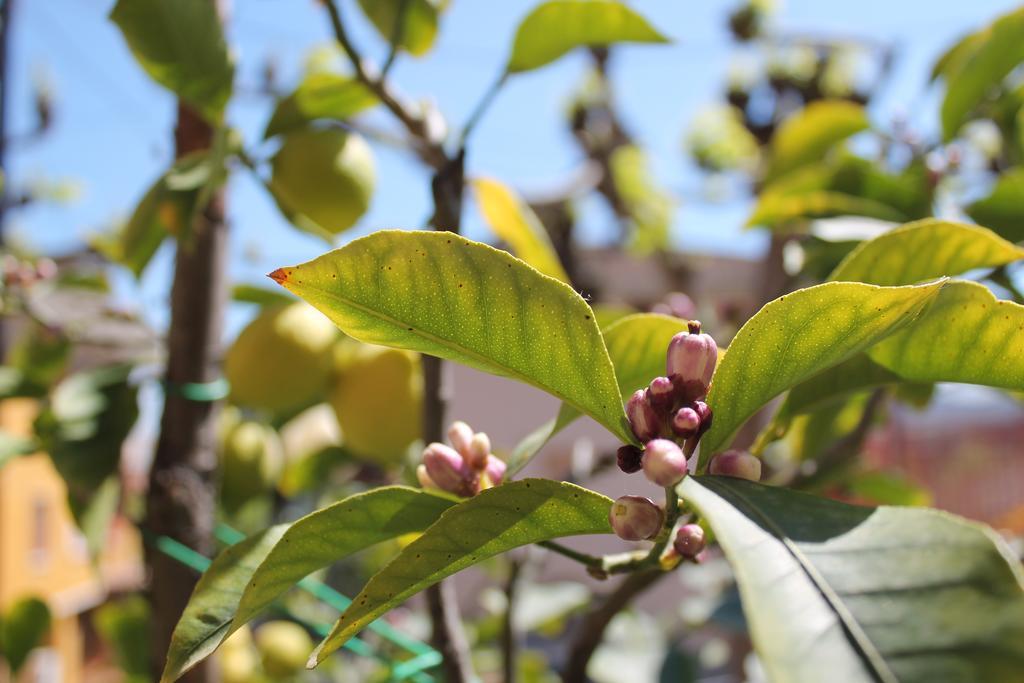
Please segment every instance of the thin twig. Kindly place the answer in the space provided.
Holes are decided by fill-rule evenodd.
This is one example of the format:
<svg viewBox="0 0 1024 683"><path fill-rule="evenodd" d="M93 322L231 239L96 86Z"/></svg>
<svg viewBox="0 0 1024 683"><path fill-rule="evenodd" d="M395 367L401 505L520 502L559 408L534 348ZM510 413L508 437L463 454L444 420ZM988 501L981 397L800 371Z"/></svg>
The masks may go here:
<svg viewBox="0 0 1024 683"><path fill-rule="evenodd" d="M599 569L603 568L604 562L603 558L579 552L553 541L540 541L537 545L575 561L588 567Z"/></svg>
<svg viewBox="0 0 1024 683"><path fill-rule="evenodd" d="M569 656L562 674L563 683L585 683L587 666L593 654L603 639L605 630L614 617L638 595L667 574L657 569L650 569L631 574L599 604L584 616L570 647Z"/></svg>
<svg viewBox="0 0 1024 683"><path fill-rule="evenodd" d="M511 558L509 564L509 574L505 585L506 605L501 641L503 660L503 666L504 682L513 683L517 680L517 665L519 637L515 621L515 610L521 573L525 561L515 558Z"/></svg>
<svg viewBox="0 0 1024 683"><path fill-rule="evenodd" d="M459 150L464 150L470 135L491 105L509 76L507 71L503 70L498 77L484 92L481 98L472 111L460 134L458 146Z"/></svg>

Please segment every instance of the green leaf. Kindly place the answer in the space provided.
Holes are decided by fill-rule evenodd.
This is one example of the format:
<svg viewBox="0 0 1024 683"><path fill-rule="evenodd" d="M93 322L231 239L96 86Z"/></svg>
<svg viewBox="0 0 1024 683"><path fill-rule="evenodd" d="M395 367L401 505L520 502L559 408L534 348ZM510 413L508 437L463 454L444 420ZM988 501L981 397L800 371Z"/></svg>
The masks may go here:
<svg viewBox="0 0 1024 683"><path fill-rule="evenodd" d="M990 194L966 207L965 211L970 218L981 225L987 226L1005 238L1013 242L1024 242L1024 167L1014 167L1000 176Z"/></svg>
<svg viewBox="0 0 1024 683"><path fill-rule="evenodd" d="M508 187L498 181L487 178L477 178L471 182L476 194L478 206L487 224L501 240L507 243L516 256L542 273L568 283L569 279L550 240L550 236L532 209Z"/></svg>
<svg viewBox="0 0 1024 683"><path fill-rule="evenodd" d="M306 76L293 93L279 100L264 133L265 139L306 126L311 122L319 120L344 121L378 103L376 96L362 83L354 78L333 73L314 72Z"/></svg>
<svg viewBox="0 0 1024 683"><path fill-rule="evenodd" d="M804 165L819 161L838 143L859 132L868 129L870 125L864 108L857 104L846 101L823 100L814 102L787 118L779 127L772 138L770 146L770 160L767 178L778 178Z"/></svg>
<svg viewBox="0 0 1024 683"><path fill-rule="evenodd" d="M282 292L278 289L271 289L249 284L241 283L233 286L231 296L232 300L241 303L255 304L261 307L271 307L281 305L287 305L295 301L294 297Z"/></svg>
<svg viewBox="0 0 1024 683"><path fill-rule="evenodd" d="M1024 250L984 228L936 219L924 219L901 227L865 242L847 256L828 278L833 281L854 281L887 286L911 284L949 275L957 275L978 268L992 268L1024 258Z"/></svg>
<svg viewBox="0 0 1024 683"><path fill-rule="evenodd" d="M30 438L20 436L4 430L0 430L0 469L7 462L21 456L30 454L36 451L37 447L34 441Z"/></svg>
<svg viewBox="0 0 1024 683"><path fill-rule="evenodd" d="M876 362L906 379L923 382L960 382L1019 390L1024 389L1024 306L1008 301L999 300L985 287L974 282L954 281L946 285L926 312L912 324L870 350L870 356Z"/></svg>
<svg viewBox="0 0 1024 683"><path fill-rule="evenodd" d="M860 353L811 377L796 385L791 389L773 421L782 426L795 415L813 410L828 401L874 387L900 383L904 380L897 374L877 364L864 353Z"/></svg>
<svg viewBox="0 0 1024 683"><path fill-rule="evenodd" d="M714 413L713 425L701 440L700 471L704 469L710 456L723 448L742 423L774 397L805 379L870 347L916 317L935 298L942 286L942 282L916 287L880 287L855 283L827 283L788 294L767 304L744 325L734 338L714 375L708 402Z"/></svg>
<svg viewBox="0 0 1024 683"><path fill-rule="evenodd" d="M824 218L849 215L862 216L897 222L903 221L906 217L902 212L878 201L832 191L817 191L795 194L784 193L768 190L760 195L752 213L745 224L749 227L762 226L774 229L784 228L789 230L793 221L803 219Z"/></svg>
<svg viewBox="0 0 1024 683"><path fill-rule="evenodd" d="M679 493L705 517L733 567L754 645L769 680L797 683L819 683L826 671L828 680L849 683L932 683L936 681L1020 681L1024 662L1024 573L999 536L988 528L939 511L900 507L860 507L735 479L712 477L686 478Z"/></svg>
<svg viewBox="0 0 1024 683"><path fill-rule="evenodd" d="M309 659L311 665L317 664L375 619L420 591L457 572L513 548L559 537L612 532L607 516L612 501L604 496L571 484L541 479L525 479L492 488L450 509L370 580Z"/></svg>
<svg viewBox="0 0 1024 683"><path fill-rule="evenodd" d="M623 42L646 43L668 43L668 39L651 26L644 18L622 3L614 0L550 0L537 6L520 24L517 30L507 68L508 73L528 71L547 65L575 48L586 46L599 46Z"/></svg>
<svg viewBox="0 0 1024 683"><path fill-rule="evenodd" d="M548 392L594 418L625 442L633 443L620 400L614 371L592 311L583 299L566 284L543 275L507 253L447 232L378 231L307 263L274 271L272 278L326 314L341 330L360 341L418 351L466 364L477 369L529 383Z"/></svg>
<svg viewBox="0 0 1024 683"><path fill-rule="evenodd" d="M675 201L669 192L658 186L645 151L637 145L622 145L615 149L609 161L612 181L620 198L629 214L630 230L630 249L640 254L645 254L668 247L671 225L675 208Z"/></svg>
<svg viewBox="0 0 1024 683"><path fill-rule="evenodd" d="M163 683L172 682L215 651L225 639L307 575L357 551L407 533L422 531L432 524L454 501L441 495L403 487L383 487L352 496L308 515L291 524L277 525L224 550L201 577L175 629L162 678Z"/></svg>
<svg viewBox="0 0 1024 683"><path fill-rule="evenodd" d="M212 123L219 124L231 94L234 68L222 30L215 3L210 0L118 0L110 15L111 20L118 26L136 59L151 78L194 106Z"/></svg>
<svg viewBox="0 0 1024 683"><path fill-rule="evenodd" d="M121 671L125 674L125 683L145 683L150 681L149 646L151 635L151 612L145 599L139 593L105 603L93 612L92 620L94 627L114 653L114 658Z"/></svg>
<svg viewBox="0 0 1024 683"><path fill-rule="evenodd" d="M379 33L382 38L391 43L395 34L396 25L401 12L402 25L400 29L400 39L398 43L401 48L415 56L425 55L433 46L438 29L439 9L437 0L359 0L359 5Z"/></svg>
<svg viewBox="0 0 1024 683"><path fill-rule="evenodd" d="M999 85L1024 59L1024 9L1017 9L997 19L976 38L971 41L970 49L957 56L956 62L948 65L945 72L946 92L941 109L941 117L944 139L948 141L954 137L972 113L994 87Z"/></svg>
<svg viewBox="0 0 1024 683"><path fill-rule="evenodd" d="M11 606L0 622L0 652L15 675L25 663L31 650L41 645L51 625L51 615L46 603L35 597L26 597L18 600Z"/></svg>

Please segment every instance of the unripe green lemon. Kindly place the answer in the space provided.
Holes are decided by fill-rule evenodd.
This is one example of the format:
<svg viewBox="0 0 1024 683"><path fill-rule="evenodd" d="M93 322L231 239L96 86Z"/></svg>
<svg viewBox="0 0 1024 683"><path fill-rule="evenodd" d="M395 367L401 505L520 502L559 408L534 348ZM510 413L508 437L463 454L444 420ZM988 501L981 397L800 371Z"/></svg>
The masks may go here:
<svg viewBox="0 0 1024 683"><path fill-rule="evenodd" d="M235 424L229 424L223 434L221 453L221 500L228 510L236 510L249 500L270 490L280 476L284 465L283 449L278 435L272 427L253 421L240 421Z"/></svg>
<svg viewBox="0 0 1024 683"><path fill-rule="evenodd" d="M251 683L257 677L257 660L250 631L248 626L244 626L224 641L220 651L220 670L222 683Z"/></svg>
<svg viewBox="0 0 1024 683"><path fill-rule="evenodd" d="M303 218L315 224L311 231L335 235L353 226L369 207L375 183L375 168L371 150L367 142L357 134L337 129L301 129L285 134L282 146L272 159L272 188L286 213L301 215L293 218L302 227Z"/></svg>
<svg viewBox="0 0 1024 683"><path fill-rule="evenodd" d="M333 347L340 334L325 316L304 302L265 309L243 330L229 350L225 359L225 375L231 385L231 400L239 405L269 412L276 415L286 414L315 402L325 391L330 373Z"/></svg>
<svg viewBox="0 0 1024 683"><path fill-rule="evenodd" d="M284 621L269 621L258 628L255 636L257 647L261 654L264 672L273 679L290 677L305 669L306 662L315 645L303 627L292 622Z"/></svg>
<svg viewBox="0 0 1024 683"><path fill-rule="evenodd" d="M419 355L408 351L371 345L353 343L340 345L336 354L336 378L329 398L341 427L344 445L358 456L381 465L397 464L402 460L408 448L421 434L423 382Z"/></svg>

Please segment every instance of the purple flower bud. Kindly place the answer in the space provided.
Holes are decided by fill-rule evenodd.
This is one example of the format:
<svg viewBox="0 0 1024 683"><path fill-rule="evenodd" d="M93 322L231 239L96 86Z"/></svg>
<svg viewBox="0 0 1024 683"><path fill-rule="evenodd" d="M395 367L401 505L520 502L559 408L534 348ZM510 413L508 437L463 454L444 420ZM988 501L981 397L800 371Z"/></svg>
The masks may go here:
<svg viewBox="0 0 1024 683"><path fill-rule="evenodd" d="M646 397L644 389L638 389L630 398L626 407L626 412L634 435L642 442L646 442L656 437L660 430L659 421L656 413Z"/></svg>
<svg viewBox="0 0 1024 683"><path fill-rule="evenodd" d="M449 441L454 448L464 457L469 457L469 446L474 434L472 429L465 422L457 421L451 424L447 433Z"/></svg>
<svg viewBox="0 0 1024 683"><path fill-rule="evenodd" d="M673 382L667 377L657 377L651 381L647 393L647 398L652 407L661 414L668 414L672 408L675 400L675 392Z"/></svg>
<svg viewBox="0 0 1024 683"><path fill-rule="evenodd" d="M689 332L676 334L669 343L666 366L668 376L673 380L678 396L687 402L703 398L707 393L717 361L718 347L710 335L700 333L700 321L690 321Z"/></svg>
<svg viewBox="0 0 1024 683"><path fill-rule="evenodd" d="M710 407L705 402L697 400L693 402L692 406L697 413L700 420L700 426L697 433L698 437L704 434L711 427L713 415Z"/></svg>
<svg viewBox="0 0 1024 683"><path fill-rule="evenodd" d="M436 489L439 488L436 483L432 480L427 472L425 465L421 464L417 466L416 471L417 478L422 488L432 488Z"/></svg>
<svg viewBox="0 0 1024 683"><path fill-rule="evenodd" d="M710 463L709 474L745 479L756 482L761 479L761 461L750 453L739 450L730 450L715 455Z"/></svg>
<svg viewBox="0 0 1024 683"><path fill-rule="evenodd" d="M486 459L486 463L483 474L484 477L491 486L497 486L502 483L507 469L506 463L493 455L488 455Z"/></svg>
<svg viewBox="0 0 1024 683"><path fill-rule="evenodd" d="M672 441L665 439L653 439L646 444L645 451L642 462L644 473L648 480L657 485L664 487L673 486L683 479L687 472L687 459L678 445Z"/></svg>
<svg viewBox="0 0 1024 683"><path fill-rule="evenodd" d="M635 446L629 445L624 445L619 448L617 452L617 462L619 469L628 474L634 473L638 471L642 468L642 463L643 451Z"/></svg>
<svg viewBox="0 0 1024 683"><path fill-rule="evenodd" d="M701 426L701 422L699 414L694 408L688 406L684 406L677 411L673 417L672 426L674 433L683 438L688 438L697 433Z"/></svg>
<svg viewBox="0 0 1024 683"><path fill-rule="evenodd" d="M465 497L475 496L479 489L479 474L467 465L463 457L455 450L443 444L431 442L425 450L423 456L423 462L427 473L440 489Z"/></svg>
<svg viewBox="0 0 1024 683"><path fill-rule="evenodd" d="M629 495L618 498L613 504L609 512L609 521L616 535L625 540L634 541L649 539L657 535L662 525L664 518L661 508L648 498L635 495Z"/></svg>
<svg viewBox="0 0 1024 683"><path fill-rule="evenodd" d="M491 444L488 435L482 432L473 435L468 448L468 452L465 456L469 466L476 470L482 470L488 465L488 457L491 451Z"/></svg>
<svg viewBox="0 0 1024 683"><path fill-rule="evenodd" d="M705 547L705 537L703 529L697 524L688 524L679 528L673 542L673 547L678 554L684 558L689 559L695 559Z"/></svg>

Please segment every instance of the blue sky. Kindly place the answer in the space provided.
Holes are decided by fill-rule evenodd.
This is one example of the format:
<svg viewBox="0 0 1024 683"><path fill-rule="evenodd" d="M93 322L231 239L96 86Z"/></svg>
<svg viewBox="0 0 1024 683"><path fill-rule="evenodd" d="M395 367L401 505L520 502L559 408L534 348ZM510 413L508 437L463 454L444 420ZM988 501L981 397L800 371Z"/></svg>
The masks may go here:
<svg viewBox="0 0 1024 683"><path fill-rule="evenodd" d="M37 75L52 84L58 108L55 129L42 142L14 148L11 169L14 182L66 178L80 183L82 196L71 204L38 206L15 214L10 230L43 250L63 250L128 213L150 183L167 167L172 155L173 98L143 75L107 18L111 0L19 0L14 21L12 129L16 132L32 126L31 81ZM637 0L633 5L676 42L669 46L623 48L616 55L613 74L617 96L629 127L650 151L659 179L680 196L673 241L681 248L757 256L765 243L764 235L740 230L747 207L741 202L715 206L701 199L700 178L681 151L684 132L699 108L717 100L734 47L725 30L725 16L734 3ZM928 66L948 43L1017 4L1008 0L859 0L855 2L785 0L775 21L781 30L892 40L897 46L897 70L872 111L880 122L902 110L925 132L935 130L936 94L926 87ZM580 161L564 125L564 107L586 65L581 55L572 55L542 70L512 78L473 138L468 161L469 173L491 175L528 191L557 185ZM505 61L515 25L536 0L451 0L436 49L424 60L401 59L393 72L401 90L413 97L432 97L450 122L460 124ZM250 142L257 140L272 106L268 98L251 95L265 57L276 57L283 83L294 82L309 49L330 39L324 10L313 0L234 0L228 36L238 55L238 90L228 116ZM291 229L257 185L241 172L231 181L229 213L233 229L231 273L234 280L262 282L262 275L277 266L302 261L323 252L327 245ZM401 151L377 148L378 189L371 209L351 237L382 227L420 227L430 210L426 171ZM118 277L119 294L126 304L138 306L159 326L164 321L171 252L163 250L139 287L126 276ZM368 55L379 59L385 49L351 3L346 7L356 39ZM582 211L586 239L597 242L610 232L610 218L596 200ZM468 209L466 231L471 237L486 238L475 209ZM247 313L239 311L231 317L234 330Z"/></svg>

